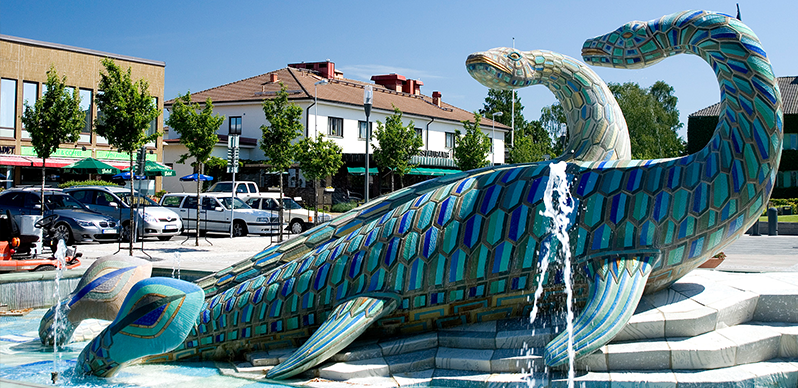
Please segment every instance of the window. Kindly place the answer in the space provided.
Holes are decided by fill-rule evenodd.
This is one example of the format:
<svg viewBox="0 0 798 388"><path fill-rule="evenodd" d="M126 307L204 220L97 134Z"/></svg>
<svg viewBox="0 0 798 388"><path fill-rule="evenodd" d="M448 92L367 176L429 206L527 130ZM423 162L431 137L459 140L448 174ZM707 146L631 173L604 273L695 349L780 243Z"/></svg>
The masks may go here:
<svg viewBox="0 0 798 388"><path fill-rule="evenodd" d="M70 191L69 194L70 195L77 200L85 204L91 204L92 202L92 197L93 191L89 190L78 190L76 191Z"/></svg>
<svg viewBox="0 0 798 388"><path fill-rule="evenodd" d="M250 193L257 193L258 191L257 187L256 187L255 183L247 183L247 185L249 189Z"/></svg>
<svg viewBox="0 0 798 388"><path fill-rule="evenodd" d="M197 209L198 201L197 203L197 198L198 197L195 196L191 197L186 197L181 207L183 208L190 209Z"/></svg>
<svg viewBox="0 0 798 388"><path fill-rule="evenodd" d="M93 104L92 96L93 94L91 90L79 89L79 95L81 100L80 103L80 108L85 114L85 123L84 127L81 131L79 142L86 143L91 143L92 121L92 110L91 108Z"/></svg>
<svg viewBox="0 0 798 388"><path fill-rule="evenodd" d="M454 133L450 133L448 132L446 133L445 134L445 147L448 148L454 148Z"/></svg>
<svg viewBox="0 0 798 388"><path fill-rule="evenodd" d="M104 115L98 106L95 103L96 108L95 123L100 123L103 121ZM108 140L101 136L96 137L98 145L99 144L108 144ZM103 92L98 90L97 94L98 96L103 94Z"/></svg>
<svg viewBox="0 0 798 388"><path fill-rule="evenodd" d="M32 82L23 82L23 105L32 108L34 107L35 103L38 99L38 83ZM22 134L22 139L31 139L29 134L23 127ZM24 112L25 107L22 111Z"/></svg>
<svg viewBox="0 0 798 388"><path fill-rule="evenodd" d="M253 198L245 202L249 205L249 206L255 209L260 209L260 203L261 199L259 198Z"/></svg>
<svg viewBox="0 0 798 388"><path fill-rule="evenodd" d="M365 140L366 138L366 122L364 121L358 121L358 139L362 139ZM373 137L374 136L370 136L374 133L372 132L373 128L373 124L374 123L370 122L368 123L369 137Z"/></svg>
<svg viewBox="0 0 798 388"><path fill-rule="evenodd" d="M242 117L240 116L232 116L234 117L229 117L229 132L227 133L234 134L239 134L239 136L242 132Z"/></svg>
<svg viewBox="0 0 798 388"><path fill-rule="evenodd" d="M153 135L153 134L157 133L158 117L157 115L150 123L148 128L146 129L145 134L147 136ZM158 98L153 96L152 100L155 107L158 108ZM149 146L155 147L155 141L146 144Z"/></svg>
<svg viewBox="0 0 798 388"><path fill-rule="evenodd" d="M422 139L422 144L424 144L423 129L419 128L415 128L416 135L421 139Z"/></svg>
<svg viewBox="0 0 798 388"><path fill-rule="evenodd" d="M12 138L15 136L16 120L16 99L17 93L16 89L18 81L10 79L2 79L0 82L0 137L7 137Z"/></svg>
<svg viewBox="0 0 798 388"><path fill-rule="evenodd" d="M328 135L330 136L343 137L343 118L329 117L328 120Z"/></svg>
<svg viewBox="0 0 798 388"><path fill-rule="evenodd" d="M181 201L183 197L177 196L165 196L161 203L161 206L168 207L179 207Z"/></svg>

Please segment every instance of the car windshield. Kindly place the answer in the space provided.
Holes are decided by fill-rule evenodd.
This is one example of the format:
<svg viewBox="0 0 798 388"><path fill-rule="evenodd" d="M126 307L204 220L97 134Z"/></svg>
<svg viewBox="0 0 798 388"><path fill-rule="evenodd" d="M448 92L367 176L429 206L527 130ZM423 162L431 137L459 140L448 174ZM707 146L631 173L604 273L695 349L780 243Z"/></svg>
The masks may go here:
<svg viewBox="0 0 798 388"><path fill-rule="evenodd" d="M235 209L251 209L251 207L245 203L245 202L238 198L235 198L233 203L235 204ZM221 203L228 209L232 208L231 207L231 197L225 197L223 198L218 198Z"/></svg>
<svg viewBox="0 0 798 388"><path fill-rule="evenodd" d="M231 192L232 188L232 183L217 183L208 191L211 192Z"/></svg>
<svg viewBox="0 0 798 388"><path fill-rule="evenodd" d="M48 209L52 210L59 209L78 209L87 210L84 205L79 202L70 196L61 194L49 194L45 196L45 203Z"/></svg>
<svg viewBox="0 0 798 388"><path fill-rule="evenodd" d="M293 199L289 198L283 198L283 205L284 209L289 210L295 210L302 209L302 207L296 202Z"/></svg>
<svg viewBox="0 0 798 388"><path fill-rule="evenodd" d="M133 197L133 201L135 205L155 206L159 206L157 203L146 197L141 195L137 195ZM130 206L130 197L131 199L130 193L123 193L125 194L120 193L120 197L126 205Z"/></svg>

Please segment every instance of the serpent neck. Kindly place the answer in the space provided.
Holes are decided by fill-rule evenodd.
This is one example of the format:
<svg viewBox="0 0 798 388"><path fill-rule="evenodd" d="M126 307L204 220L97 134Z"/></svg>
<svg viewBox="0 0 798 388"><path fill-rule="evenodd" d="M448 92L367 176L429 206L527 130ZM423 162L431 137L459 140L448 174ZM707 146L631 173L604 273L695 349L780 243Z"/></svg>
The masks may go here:
<svg viewBox="0 0 798 388"><path fill-rule="evenodd" d="M589 151L589 144L598 143L600 139L587 140L583 137L601 136L606 133L612 136L628 136L628 132L623 114L612 93L600 77L591 69L579 61L568 56L545 50L531 50L523 53L534 68L531 84L540 84L546 86L556 97L562 106L571 136L566 151L560 159L583 159ZM615 155L614 158L629 159L630 155L628 148L623 155ZM618 132L614 125L619 126L624 133ZM594 130L593 126L600 126L599 130ZM609 140L608 143L614 144L616 140Z"/></svg>
<svg viewBox="0 0 798 388"><path fill-rule="evenodd" d="M688 11L663 17L648 23L648 28L666 56L682 53L693 53L704 59L712 68L716 75L721 93L719 122L709 143L699 154L705 156L720 150L722 162L734 158L732 173L745 165L747 184L761 185L767 183L767 195L771 191L780 160L783 136L782 129L782 101L776 78L771 65L757 36L739 20L728 16L700 11Z"/></svg>

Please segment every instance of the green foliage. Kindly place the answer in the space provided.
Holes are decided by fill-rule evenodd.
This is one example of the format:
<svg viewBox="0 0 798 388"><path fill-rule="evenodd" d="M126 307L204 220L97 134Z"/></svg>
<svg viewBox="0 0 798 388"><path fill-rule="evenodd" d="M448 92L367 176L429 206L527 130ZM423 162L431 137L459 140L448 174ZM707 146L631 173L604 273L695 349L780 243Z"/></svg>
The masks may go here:
<svg viewBox="0 0 798 388"><path fill-rule="evenodd" d="M491 139L480 128L480 122L483 116L474 111L474 122L466 121L462 121L464 127L466 131L465 135L462 135L459 129L455 131L455 142L453 156L458 168L464 171L484 167L488 165L487 155L490 151L491 145Z"/></svg>
<svg viewBox="0 0 798 388"><path fill-rule="evenodd" d="M340 169L343 164L341 155L342 149L334 142L329 140L325 140L323 134L319 133L316 139L310 138L303 138L297 145L295 154L295 158L299 163L303 174L307 179L314 180L319 180L335 174Z"/></svg>
<svg viewBox="0 0 798 388"><path fill-rule="evenodd" d="M502 116L495 116L497 122L512 127L511 122L514 117L510 114L513 110L512 100L513 96L513 91L507 90L503 90L489 89L488 94L484 100L483 107L477 112L487 118L493 118L492 113L498 112L502 112ZM524 108L516 92L515 97L515 104L514 108L515 114L515 126L516 132L527 124L522 113Z"/></svg>
<svg viewBox="0 0 798 388"><path fill-rule="evenodd" d="M201 110L198 103L192 103L190 92L175 99L170 116L165 123L180 135L180 141L187 149L188 153L182 155L177 163L184 163L187 158L194 157L198 163L203 164L207 162L214 147L218 142L217 131L224 121L224 117L220 115L214 115L212 100L208 98Z"/></svg>
<svg viewBox="0 0 798 388"><path fill-rule="evenodd" d="M410 162L411 158L418 153L419 149L423 146L423 140L415 131L414 122L411 120L407 126L403 125L402 120L402 112L394 106L394 114L386 118L385 124L377 120L377 129L374 135L377 141L377 145L372 145L374 149L373 154L375 161L380 168L391 171L392 177L392 191L393 189L393 174L399 175L400 177L406 174L414 167Z"/></svg>
<svg viewBox="0 0 798 388"><path fill-rule="evenodd" d="M664 82L658 81L649 88L642 88L636 83L630 82L622 84L609 83L609 87L619 104L629 129L632 154L633 159L651 159L675 157L684 155L686 147L685 142L677 135L677 130L684 126L679 121L679 113L676 106L678 99L673 93L673 88Z"/></svg>
<svg viewBox="0 0 798 388"><path fill-rule="evenodd" d="M73 181L62 182L58 187L63 189L76 186L119 186L115 183L101 180L89 180L77 181L71 180Z"/></svg>
<svg viewBox="0 0 798 388"><path fill-rule="evenodd" d="M38 157L43 158L50 157L59 147L63 143L73 143L78 140L81 130L85 124L85 112L81 110L79 93L76 88L71 95L66 90L66 75L60 80L54 67L51 67L47 72L46 91L42 97L36 101L32 108L26 105L21 119L25 129L29 132L32 145Z"/></svg>
<svg viewBox="0 0 798 388"><path fill-rule="evenodd" d="M553 156L558 156L562 154L565 146L569 142L569 137L567 129L567 119L564 110L558 101L550 106L546 106L541 109L541 116L539 121L544 130L548 133L553 142L552 150Z"/></svg>
<svg viewBox="0 0 798 388"><path fill-rule="evenodd" d="M159 116L160 112L148 90L148 82L142 79L132 83L130 67L125 73L111 58L107 58L102 61L106 72L101 71L100 76L99 88L101 92L97 94L95 101L101 114L95 122L96 133L107 139L110 144L122 151L132 153L145 144L156 140L160 133L156 132L148 136L145 131L153 120Z"/></svg>
<svg viewBox="0 0 798 388"><path fill-rule="evenodd" d="M344 202L332 205L331 210L331 212L338 213L342 213L347 212L357 207L358 206L357 202Z"/></svg>
<svg viewBox="0 0 798 388"><path fill-rule="evenodd" d="M524 163L535 162L544 160L547 154L550 159L553 152L548 134L538 121L526 122L522 130L516 131L516 135L513 147L510 148L509 155L509 162L514 163Z"/></svg>
<svg viewBox="0 0 798 388"><path fill-rule="evenodd" d="M775 207L779 208L782 207L787 206L791 207L793 214L798 214L798 198L771 198L769 201L768 207ZM766 215L767 209L762 213Z"/></svg>
<svg viewBox="0 0 798 388"><path fill-rule="evenodd" d="M293 161L294 149L291 141L302 135L303 126L301 122L302 108L288 101L288 96L285 85L281 82L281 88L274 99L267 99L263 101L263 110L269 125L261 125L262 137L260 146L275 171L285 171L290 167Z"/></svg>

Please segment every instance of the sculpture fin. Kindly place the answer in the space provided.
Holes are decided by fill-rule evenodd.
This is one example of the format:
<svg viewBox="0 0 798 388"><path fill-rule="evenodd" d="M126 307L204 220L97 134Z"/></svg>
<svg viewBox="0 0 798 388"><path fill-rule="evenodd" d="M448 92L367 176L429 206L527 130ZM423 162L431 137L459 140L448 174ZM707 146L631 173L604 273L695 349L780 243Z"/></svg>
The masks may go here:
<svg viewBox="0 0 798 388"><path fill-rule="evenodd" d="M287 359L269 371L266 377L272 379L284 379L298 374L319 364L350 344L373 323L396 309L396 301L365 297L357 297L335 307L326 320L302 346L298 349Z"/></svg>
<svg viewBox="0 0 798 388"><path fill-rule="evenodd" d="M192 283L170 278L157 277L141 280L133 286L121 307L117 318L84 348L77 360L76 371L80 373L88 373L102 377L111 377L125 363L145 356L167 352L180 345L195 326L204 300L202 289Z"/></svg>
<svg viewBox="0 0 798 388"><path fill-rule="evenodd" d="M621 331L633 314L642 295L647 279L660 256L659 251L649 251L632 253L614 257L595 260L588 264L588 278L590 282L590 300L573 324L573 345L576 358L586 355L605 345ZM568 362L568 332L563 331L545 347L544 358L547 365L555 366Z"/></svg>

